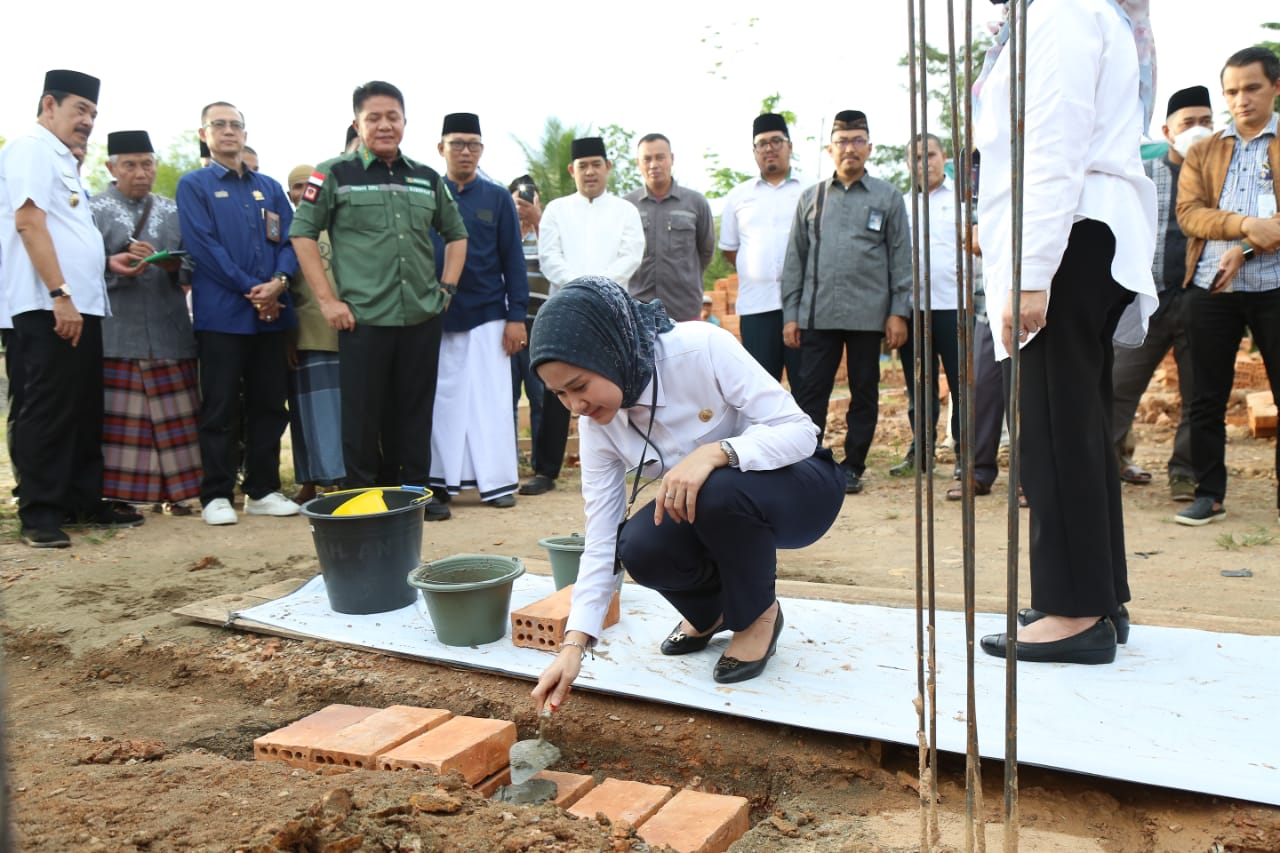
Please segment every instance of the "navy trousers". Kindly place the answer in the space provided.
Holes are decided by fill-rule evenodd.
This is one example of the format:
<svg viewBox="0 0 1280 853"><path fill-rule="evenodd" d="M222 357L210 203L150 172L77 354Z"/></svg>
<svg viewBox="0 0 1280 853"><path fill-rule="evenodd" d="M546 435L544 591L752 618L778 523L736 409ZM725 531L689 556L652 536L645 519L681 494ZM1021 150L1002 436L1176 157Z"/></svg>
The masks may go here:
<svg viewBox="0 0 1280 853"><path fill-rule="evenodd" d="M731 468L714 470L699 493L695 523L677 523L668 516L655 527L653 500L636 511L619 532L618 551L622 564L637 583L661 593L699 633L711 629L723 615L725 629L738 632L750 626L775 601L776 550L802 548L818 540L832 526L844 499L844 475L828 450L821 448L813 456L787 467L770 471L741 471Z"/></svg>

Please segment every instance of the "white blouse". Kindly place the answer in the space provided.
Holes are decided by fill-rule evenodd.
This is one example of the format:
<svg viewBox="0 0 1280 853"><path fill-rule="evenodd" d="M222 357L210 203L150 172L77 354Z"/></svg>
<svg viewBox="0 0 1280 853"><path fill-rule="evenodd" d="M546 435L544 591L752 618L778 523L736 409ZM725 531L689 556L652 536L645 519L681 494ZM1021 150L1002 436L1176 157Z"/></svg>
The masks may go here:
<svg viewBox="0 0 1280 853"><path fill-rule="evenodd" d="M1154 185L1143 171L1140 152L1144 113L1138 94L1138 60L1131 29L1106 0L1038 0L1027 12L1026 89L1022 290L1049 291L1075 221L1090 219L1107 223L1117 240L1111 276L1137 296L1121 317L1114 341L1136 347L1145 338L1147 319L1158 304L1151 269L1155 245L1156 199ZM987 306L998 361L1007 357L1001 338L1003 312L1012 286L1012 221L1010 129L1010 48L1005 46L975 103L975 143L983 156L979 186L979 228L984 257Z"/></svg>
<svg viewBox="0 0 1280 853"><path fill-rule="evenodd" d="M644 479L658 479L699 446L728 439L738 456L741 471L780 469L811 456L817 447L818 429L785 389L768 374L729 332L704 321L689 321L657 337L655 356L657 389L656 416L647 450L643 438L649 426L653 383L645 388L634 407L620 412L605 426L588 419L579 419L582 487L586 513L586 541L566 630L579 630L597 639L616 583L613 571L617 526L622 520L631 489L625 475L639 463L642 448L645 454ZM638 496L633 513L653 498L651 485Z"/></svg>

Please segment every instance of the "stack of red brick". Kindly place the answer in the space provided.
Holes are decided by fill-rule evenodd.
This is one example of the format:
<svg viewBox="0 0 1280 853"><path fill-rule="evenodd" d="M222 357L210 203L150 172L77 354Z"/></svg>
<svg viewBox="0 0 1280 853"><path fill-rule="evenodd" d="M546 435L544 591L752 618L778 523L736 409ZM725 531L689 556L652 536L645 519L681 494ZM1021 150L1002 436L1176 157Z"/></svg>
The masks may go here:
<svg viewBox="0 0 1280 853"><path fill-rule="evenodd" d="M346 769L399 770L425 770L439 776L457 771L470 786L488 797L510 781L509 752L516 739L516 726L509 721L451 715L447 710L397 706L381 709L334 704L254 741L255 760L280 762L307 770ZM627 821L649 845L665 844L682 853L721 853L749 830L749 806L746 798L682 790L676 793L670 787L608 778L597 786L593 776L545 770L533 778L549 780L557 785L556 805L581 818L592 819L602 813L612 822Z"/></svg>

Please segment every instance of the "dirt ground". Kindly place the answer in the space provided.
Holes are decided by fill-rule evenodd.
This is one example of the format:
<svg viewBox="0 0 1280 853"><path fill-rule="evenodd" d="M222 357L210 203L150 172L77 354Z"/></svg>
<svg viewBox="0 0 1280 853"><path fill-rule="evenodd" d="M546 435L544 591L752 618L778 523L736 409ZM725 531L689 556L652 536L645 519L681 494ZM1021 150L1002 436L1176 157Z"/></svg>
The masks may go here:
<svg viewBox="0 0 1280 853"><path fill-rule="evenodd" d="M0 541L9 787L15 850L229 850L618 851L647 849L626 828L572 819L548 806L529 808L490 803L450 778L362 771L329 776L252 761L252 739L333 702L380 706L402 703L516 720L523 738L535 729L528 682L308 642L277 639L192 623L169 614L184 604L319 571L304 520L243 517L236 527L212 528L192 518L150 517L141 529L74 535L71 550L40 552L19 545L11 507ZM578 691L555 719L563 769L644 780L749 798L753 828L733 851L909 851L921 847L915 749ZM1151 486L1124 488L1135 632L1148 623L1272 635L1280 632L1274 440L1255 440L1233 426L1227 455L1232 474L1226 522L1201 529L1176 526L1163 475L1170 428L1154 424L1139 426L1139 461L1157 474ZM1272 851L1280 849L1280 808L1031 768L1020 768L1020 849L1038 851ZM779 555L782 578L829 584L833 598L891 604L914 602L914 483L886 476L907 441L900 393L887 391L865 493L848 499L836 525L818 545ZM423 557L486 551L543 561L538 538L582 529L581 502L572 473L557 490L504 511L481 506L472 494L455 500L453 521L425 526ZM1006 500L1002 489L977 501L978 609L1004 610ZM962 586L959 505L942 500L952 466L944 460L933 480L939 606L958 610ZM943 845L963 850L964 757L947 755L939 762ZM1002 766L983 762L983 813L990 849L1001 849ZM1220 570L1243 568L1253 577L1223 577ZM914 665L912 648L904 642L903 665Z"/></svg>

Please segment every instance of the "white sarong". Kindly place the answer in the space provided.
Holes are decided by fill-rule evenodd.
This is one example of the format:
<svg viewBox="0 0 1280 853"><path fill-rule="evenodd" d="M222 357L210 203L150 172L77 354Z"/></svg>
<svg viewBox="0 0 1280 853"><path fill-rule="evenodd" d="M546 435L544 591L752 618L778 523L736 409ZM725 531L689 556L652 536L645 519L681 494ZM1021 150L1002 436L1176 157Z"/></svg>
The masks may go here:
<svg viewBox="0 0 1280 853"><path fill-rule="evenodd" d="M511 408L512 392L510 358L502 348L505 320L495 320L463 333L444 333L441 343L431 442L432 459L429 486L436 491L443 489L453 496L466 488L478 489L482 501L515 493L518 485L517 447Z"/></svg>

